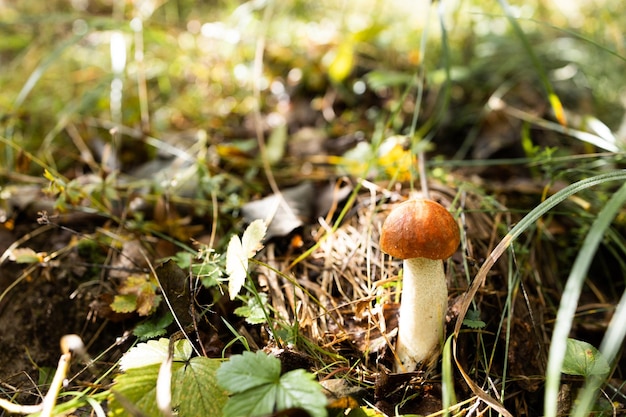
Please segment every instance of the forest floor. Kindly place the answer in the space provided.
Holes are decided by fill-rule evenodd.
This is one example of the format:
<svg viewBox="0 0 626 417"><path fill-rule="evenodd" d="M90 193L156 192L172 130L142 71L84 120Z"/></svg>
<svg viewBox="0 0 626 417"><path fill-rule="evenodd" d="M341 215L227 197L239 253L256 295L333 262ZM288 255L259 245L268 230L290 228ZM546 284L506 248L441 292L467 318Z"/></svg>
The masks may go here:
<svg viewBox="0 0 626 417"><path fill-rule="evenodd" d="M185 332L202 355L218 359L249 350L264 350L280 357L284 370L302 368L313 372L333 394L334 407L343 411L363 404L384 414L437 414L444 406L444 366L452 364L456 396L465 415L477 415L488 408L518 416L542 416L551 340L564 289L594 222L619 186L607 180L573 193L511 237L512 230L552 196L594 176L623 172L624 158L619 115L612 114L612 130L593 116L606 109L590 88L576 88L578 78L555 78L551 97L536 70L489 75L490 66L466 67L467 73L441 82L438 74L418 75L375 69L376 55L355 47L353 53L361 59L337 82L331 69L319 69L323 53L310 46L313 59L268 42L265 58L272 88L220 98L206 106L258 101L244 110L233 105L222 117L185 113L186 105L195 103L194 88L208 94L198 69L186 69L197 84L185 87L185 102L163 104L170 129L159 132L141 117L141 105L131 104L133 122L123 123L90 114L75 115L39 147L6 133L22 129L43 110L10 115L1 144L11 162L0 170L0 390L19 403L38 403L60 356L59 341L64 334L80 334L94 363L79 361L71 366L73 387L109 387L119 358L139 341ZM401 261L383 254L378 243L382 222L399 202L426 194L452 212L461 230L461 245L445 265L449 294L445 334L454 336L454 358L440 359L432 369L395 374L393 356L401 289ZM591 260L568 337L600 346L626 285L624 259L626 216L622 207ZM244 286L229 298L227 247L233 236L239 236L258 218L267 222L262 248L254 248ZM599 415L623 415L626 409L625 358L619 352L596 409ZM568 415L585 375L566 375L561 380L558 403L560 415ZM521 47L509 39L484 43L494 49L486 60L525 62ZM405 55L400 65L411 68L411 56ZM556 58L554 71L568 67ZM554 97L561 97L566 111L554 103ZM149 88L165 88L161 78ZM131 99L143 104L140 92ZM382 51L376 56L399 58ZM296 75L289 67L305 69Z"/></svg>

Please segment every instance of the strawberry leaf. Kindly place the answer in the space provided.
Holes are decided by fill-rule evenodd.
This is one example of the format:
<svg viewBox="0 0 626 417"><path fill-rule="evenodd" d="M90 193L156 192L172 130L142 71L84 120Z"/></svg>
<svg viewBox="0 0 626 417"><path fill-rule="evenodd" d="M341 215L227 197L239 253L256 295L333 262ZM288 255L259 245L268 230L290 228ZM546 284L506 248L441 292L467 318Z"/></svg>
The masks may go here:
<svg viewBox="0 0 626 417"><path fill-rule="evenodd" d="M314 417L327 417L326 399L319 384L314 379L314 375L301 369L290 371L281 376L280 371L281 365L279 359L259 351L255 353L247 352L231 357L230 361L222 364L216 374L218 383L232 394L223 409L224 417L249 417L270 414L292 408L302 408Z"/></svg>
<svg viewBox="0 0 626 417"><path fill-rule="evenodd" d="M156 388L161 364L167 357L169 342L168 338L139 344L124 355L119 366L126 371L117 376L109 398L109 417L132 415L137 411L145 415L153 416L162 415L158 407L156 399L157 392ZM216 372L223 361L204 357L191 358L192 348L188 341L182 340L175 343L171 377L172 397L171 403L179 417L211 416L220 417L227 398L226 391L217 385Z"/></svg>

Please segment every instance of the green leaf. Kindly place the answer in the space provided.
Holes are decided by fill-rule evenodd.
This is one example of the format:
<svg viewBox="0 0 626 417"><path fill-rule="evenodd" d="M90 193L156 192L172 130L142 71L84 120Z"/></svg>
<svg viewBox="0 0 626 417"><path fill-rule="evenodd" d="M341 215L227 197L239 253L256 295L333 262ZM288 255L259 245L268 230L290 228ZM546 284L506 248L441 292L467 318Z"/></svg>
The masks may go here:
<svg viewBox="0 0 626 417"><path fill-rule="evenodd" d="M248 272L248 259L254 256L261 247L261 242L265 235L267 227L263 220L258 219L254 221L246 228L240 241L237 235L232 236L227 247L226 262L226 271L229 276L229 295L231 300L235 298L243 286Z"/></svg>
<svg viewBox="0 0 626 417"><path fill-rule="evenodd" d="M188 417L205 416L218 417L222 416L222 410L228 398L226 392L217 384L216 373L223 361L204 357L194 357L186 364L178 362L174 362L173 367L173 385L172 403L178 410L179 417Z"/></svg>
<svg viewBox="0 0 626 417"><path fill-rule="evenodd" d="M255 352L257 353L245 352L241 355L233 355L229 361L222 364L217 373L217 377L220 385L233 394L240 393L259 386L277 383L280 378L281 364L279 360L260 351Z"/></svg>
<svg viewBox="0 0 626 417"><path fill-rule="evenodd" d="M141 340L146 340L166 334L166 328L173 322L174 318L171 312L167 311L164 315L157 317L152 317L146 321L137 325L133 330L133 334Z"/></svg>
<svg viewBox="0 0 626 417"><path fill-rule="evenodd" d="M568 338L566 345L566 351L563 363L562 373L573 375L587 376L594 375L602 375L606 374L611 370L608 362L594 346L586 342L574 339Z"/></svg>
<svg viewBox="0 0 626 417"><path fill-rule="evenodd" d="M472 329L480 329L485 327L486 323L480 319L480 312L477 310L468 310L465 318L462 324Z"/></svg>
<svg viewBox="0 0 626 417"><path fill-rule="evenodd" d="M26 264L34 264L38 263L43 262L43 255L37 253L33 250L29 248L16 248L11 252L10 259L17 263Z"/></svg>
<svg viewBox="0 0 626 417"><path fill-rule="evenodd" d="M314 379L314 375L301 369L297 369L280 375L280 361L274 357L259 351L255 353L247 352L231 357L230 361L223 364L217 371L217 379L220 385L233 394L224 407L224 417L248 417L263 415L291 408L302 408L314 417L327 417L326 399L319 384Z"/></svg>
<svg viewBox="0 0 626 417"><path fill-rule="evenodd" d="M280 389L277 390L277 408L280 410L291 408L301 408L306 410L314 417L327 417L327 412L325 406L327 401L318 382L314 379L314 375L302 369L296 369L284 374L280 379Z"/></svg>
<svg viewBox="0 0 626 417"><path fill-rule="evenodd" d="M160 364L156 364L148 366L129 369L124 373L115 378L114 385L108 400L109 410L109 417L122 416L132 415L127 411L125 406L127 402L140 410L147 416L156 416L161 415L156 402L156 382L158 375Z"/></svg>
<svg viewBox="0 0 626 417"><path fill-rule="evenodd" d="M246 322L250 324L258 324L265 323L267 319L265 312L265 306L267 305L268 297L266 293L260 293L258 298L253 296L248 299L246 305L236 308L234 312L238 315L246 318Z"/></svg>
<svg viewBox="0 0 626 417"><path fill-rule="evenodd" d="M223 408L227 398L226 392L216 384L215 374L221 363L220 360L201 357L195 357L187 362L172 362L172 406L178 410L177 416L182 417L211 416L221 417ZM162 415L158 408L156 401L156 386L160 364L156 364L137 368L132 368L117 377L109 399L109 417L131 415L130 410L126 410L127 402L147 416L158 416Z"/></svg>
<svg viewBox="0 0 626 417"><path fill-rule="evenodd" d="M218 285L219 279L222 277L224 268L223 263L223 256L214 252L207 251L202 258L202 263L192 265L192 273L201 280L203 286L208 288Z"/></svg>
<svg viewBox="0 0 626 417"><path fill-rule="evenodd" d="M223 410L224 417L253 417L271 415L275 410L276 400L278 385L267 384L256 387L249 390L244 393L235 395L228 399Z"/></svg>

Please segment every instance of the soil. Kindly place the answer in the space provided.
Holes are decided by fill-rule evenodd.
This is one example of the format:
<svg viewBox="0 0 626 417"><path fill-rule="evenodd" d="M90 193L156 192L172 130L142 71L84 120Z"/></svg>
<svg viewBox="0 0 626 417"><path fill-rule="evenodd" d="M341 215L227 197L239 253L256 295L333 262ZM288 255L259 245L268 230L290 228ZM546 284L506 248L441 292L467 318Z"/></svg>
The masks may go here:
<svg viewBox="0 0 626 417"><path fill-rule="evenodd" d="M21 403L38 403L46 388L40 384L49 381L60 357L60 338L66 334L81 334L88 348L88 352L99 353L116 344L116 339L124 334L124 329L119 325L94 316L91 305L96 295L90 292L90 286L80 286L85 283L79 273L83 270L70 263L66 256L59 261L51 261L36 265L25 265L7 261L0 265L0 291L4 292L0 304L0 333L3 338L0 359L0 380L3 391L19 393L17 401ZM4 253L7 248L19 239L43 227L48 230L28 240L27 246L36 251L50 253L67 246L74 233L68 229L41 226L33 219L16 226L12 231L0 227L0 253ZM111 350L101 358L101 364L114 363L123 351L121 346ZM85 364L75 363L76 369L82 368Z"/></svg>

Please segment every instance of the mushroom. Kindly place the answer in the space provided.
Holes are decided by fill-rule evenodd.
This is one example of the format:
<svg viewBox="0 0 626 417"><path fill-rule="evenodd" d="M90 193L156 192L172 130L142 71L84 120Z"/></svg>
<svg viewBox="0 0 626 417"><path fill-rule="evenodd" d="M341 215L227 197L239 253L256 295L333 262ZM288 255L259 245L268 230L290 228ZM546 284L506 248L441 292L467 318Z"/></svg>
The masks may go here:
<svg viewBox="0 0 626 417"><path fill-rule="evenodd" d="M444 336L444 324L448 297L446 280L442 260L451 256L456 250L460 241L459 228L454 218L443 206L431 200L425 199L412 199L399 204L390 212L381 229L380 247L383 252L403 260L403 287L399 312L398 333L396 345L396 370L412 372L420 366L430 367L438 357Z"/></svg>

